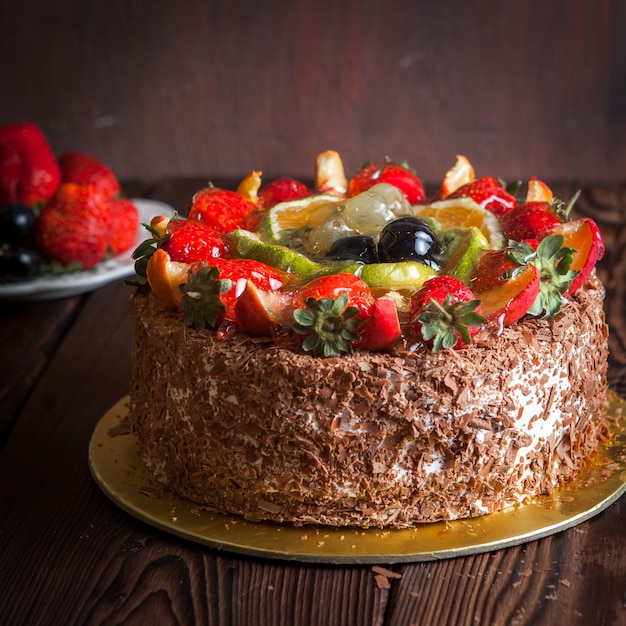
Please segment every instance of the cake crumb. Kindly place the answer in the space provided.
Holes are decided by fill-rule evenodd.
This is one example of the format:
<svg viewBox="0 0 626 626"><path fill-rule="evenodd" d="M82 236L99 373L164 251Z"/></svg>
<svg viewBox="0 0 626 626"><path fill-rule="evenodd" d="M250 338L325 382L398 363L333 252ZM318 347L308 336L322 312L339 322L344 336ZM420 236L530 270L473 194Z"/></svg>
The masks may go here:
<svg viewBox="0 0 626 626"><path fill-rule="evenodd" d="M570 581L567 579L562 579L558 581L560 582L559 583L564 586L569 588L571 585Z"/></svg>
<svg viewBox="0 0 626 626"><path fill-rule="evenodd" d="M376 574L381 575L389 579L400 579L402 576L402 574L386 568L374 565L371 570Z"/></svg>

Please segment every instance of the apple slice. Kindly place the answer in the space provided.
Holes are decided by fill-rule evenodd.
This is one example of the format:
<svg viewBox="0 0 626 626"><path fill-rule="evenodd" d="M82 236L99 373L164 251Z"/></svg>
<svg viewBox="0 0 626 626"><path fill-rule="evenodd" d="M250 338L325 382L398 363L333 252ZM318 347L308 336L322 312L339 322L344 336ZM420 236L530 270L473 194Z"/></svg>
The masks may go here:
<svg viewBox="0 0 626 626"><path fill-rule="evenodd" d="M358 347L372 351L387 351L393 347L401 335L401 331L397 308L395 302L389 298L382 297L376 299L372 307L370 316L365 320L363 326L358 330L362 340L358 343Z"/></svg>
<svg viewBox="0 0 626 626"><path fill-rule="evenodd" d="M273 291L265 291L258 288L249 278L245 284L235 303L235 315L241 330L255 337L271 337L276 326L289 323L292 306L292 297L287 292Z"/></svg>
<svg viewBox="0 0 626 626"><path fill-rule="evenodd" d="M598 261L603 258L605 251L605 245L603 237L595 221L589 217L578 220L564 223L555 227L552 232L556 234L561 234L564 238L564 245L576 250L569 270L579 271L578 275L573 281L567 292L569 294L573 293L584 284Z"/></svg>

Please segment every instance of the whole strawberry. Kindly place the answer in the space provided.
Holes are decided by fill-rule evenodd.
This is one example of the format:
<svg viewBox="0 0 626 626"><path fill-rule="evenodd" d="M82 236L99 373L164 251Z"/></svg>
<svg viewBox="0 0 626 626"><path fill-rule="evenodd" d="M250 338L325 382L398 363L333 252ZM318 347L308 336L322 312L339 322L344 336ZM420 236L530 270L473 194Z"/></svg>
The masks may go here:
<svg viewBox="0 0 626 626"><path fill-rule="evenodd" d="M275 180L262 187L258 192L259 206L266 209L270 208L281 202L301 199L313 195L313 191L308 188L305 184L288 177L283 177Z"/></svg>
<svg viewBox="0 0 626 626"><path fill-rule="evenodd" d="M517 204L516 198L506 190L496 178L489 176L483 176L463 185L447 196L451 199L465 197L470 197L478 204L498 216L503 216L513 209Z"/></svg>
<svg viewBox="0 0 626 626"><path fill-rule="evenodd" d="M208 260L224 256L226 249L224 238L216 229L202 222L177 218L172 218L167 223L164 230L164 240L160 245L170 256L173 261L189 263Z"/></svg>
<svg viewBox="0 0 626 626"><path fill-rule="evenodd" d="M410 204L419 204L425 197L425 192L420 178L406 165L400 165L387 160L382 162L365 165L348 183L348 195L352 197L357 195L380 183L387 183L399 188Z"/></svg>
<svg viewBox="0 0 626 626"><path fill-rule="evenodd" d="M459 349L472 342L471 340L485 320L482 316L479 304L472 291L458 279L443 274L429 280L412 296L410 311L410 324L435 351L445 348Z"/></svg>
<svg viewBox="0 0 626 626"><path fill-rule="evenodd" d="M43 209L35 225L35 240L38 249L48 261L55 261L65 265L79 262L83 269L91 268L101 261L105 255L109 242L111 223L111 211L108 200L95 187L66 183L61 185L57 193Z"/></svg>
<svg viewBox="0 0 626 626"><path fill-rule="evenodd" d="M61 178L59 166L57 161L40 129L32 123L20 123L0 127L0 205L21 204L32 207L47 202L58 189Z"/></svg>
<svg viewBox="0 0 626 626"><path fill-rule="evenodd" d="M303 338L302 348L314 356L333 357L345 353L352 353L353 345L357 345L361 338L359 331L364 321L371 315L374 304L374 298L366 284L356 275L348 273L341 273L316 278L294 294L294 331Z"/></svg>
<svg viewBox="0 0 626 626"><path fill-rule="evenodd" d="M220 232L225 233L241 228L245 225L246 218L256 210L256 206L253 202L236 192L210 185L194 194L192 201L192 206L189 211L188 220L202 222L214 228Z"/></svg>
<svg viewBox="0 0 626 626"><path fill-rule="evenodd" d="M135 205L129 199L116 198L112 198L109 202L111 213L111 226L109 243L109 247L112 254L117 255L129 249L136 241L139 224L139 214Z"/></svg>
<svg viewBox="0 0 626 626"><path fill-rule="evenodd" d="M59 162L61 170L62 182L69 182L84 185L90 185L96 187L105 197L110 198L119 195L120 191L120 185L114 172L107 166L89 153L74 151L66 153L60 157Z"/></svg>

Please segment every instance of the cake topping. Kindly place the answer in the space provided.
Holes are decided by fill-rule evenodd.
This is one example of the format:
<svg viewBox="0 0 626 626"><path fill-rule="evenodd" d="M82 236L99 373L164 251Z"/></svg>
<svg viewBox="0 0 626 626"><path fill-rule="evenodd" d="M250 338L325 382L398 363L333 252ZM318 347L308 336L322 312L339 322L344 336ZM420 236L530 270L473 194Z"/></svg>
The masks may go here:
<svg viewBox="0 0 626 626"><path fill-rule="evenodd" d="M230 327L257 337L277 338L292 333L291 343L314 355L331 356L350 353L354 348L373 351L398 349L403 335L419 349L459 348L471 342L479 328L492 324L497 334L526 317L554 317L561 309L564 296L572 294L585 283L604 251L602 236L592 219L566 221L576 196L565 206L540 179L530 178L525 199L517 200L516 184L507 186L492 176L476 177L470 162L460 155L433 198L427 201L420 178L408 167L386 160L364 166L353 178L347 181L339 153L330 150L318 156L313 189L286 176L262 185L262 172L254 170L233 192L209 185L195 194L187 219L156 218L151 224L152 241L141 245L135 253L137 273L145 275L153 292L174 310L184 310L189 324L213 327L222 320ZM347 275L367 292L367 308L351 302L354 294L343 297ZM417 295L426 282L438 277L436 297ZM200 275L214 286L196 286ZM216 287L224 278L232 288ZM460 297L459 284L469 293ZM326 291L315 292L322 283ZM210 314L197 313L208 307ZM418 331L418 343L411 335Z"/></svg>

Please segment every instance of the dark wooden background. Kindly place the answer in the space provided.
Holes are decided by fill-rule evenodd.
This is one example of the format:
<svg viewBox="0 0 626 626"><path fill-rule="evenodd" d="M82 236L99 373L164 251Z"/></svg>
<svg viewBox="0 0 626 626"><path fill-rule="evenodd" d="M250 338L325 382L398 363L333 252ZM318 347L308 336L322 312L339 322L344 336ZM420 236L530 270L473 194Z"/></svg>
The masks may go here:
<svg viewBox="0 0 626 626"><path fill-rule="evenodd" d="M89 150L112 166L122 179L156 180L168 176L236 177L258 168L268 175L289 174L311 178L315 153L330 147L340 151L350 174L364 161L386 156L410 162L426 181L437 181L459 152L469 156L479 173L494 173L508 179L538 175L551 180L607 181L626 178L626 3L621 0L530 0L518 3L493 0L357 0L243 0L61 0L0 0L0 124L26 120L40 124L57 154L69 149Z"/></svg>

